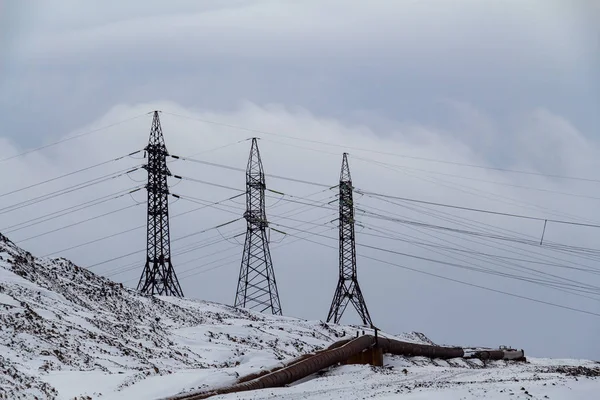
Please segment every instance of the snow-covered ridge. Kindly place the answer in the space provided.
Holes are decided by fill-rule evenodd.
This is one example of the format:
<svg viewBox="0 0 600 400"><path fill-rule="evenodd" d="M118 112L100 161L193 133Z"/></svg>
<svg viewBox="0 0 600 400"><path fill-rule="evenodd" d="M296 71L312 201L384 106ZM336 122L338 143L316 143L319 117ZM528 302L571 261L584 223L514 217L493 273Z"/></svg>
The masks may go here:
<svg viewBox="0 0 600 400"><path fill-rule="evenodd" d="M265 315L213 303L164 297L146 297L62 259L38 259L0 235L0 399L152 399L173 395L184 390L196 390L234 383L238 376L276 366L280 361L320 349L345 336L354 336L357 329L311 321ZM405 387L419 388L414 379L429 383L428 376L439 381L439 374L449 382L462 375L448 370L480 370L484 365L460 360L447 362L389 357L385 363L394 369L375 370L368 367L344 367L338 371L332 371L313 381L281 390L282 398L296 394L305 387L309 396L323 397L329 388L353 394L352 387L339 388L350 376L365 382L385 382L380 389L394 387L399 378ZM598 365L590 362L534 360L526 367L500 363L488 366L495 369L503 367L511 380L518 374L557 376L573 381L578 376L593 375ZM402 340L423 343L430 342L423 334L413 333L395 336ZM411 380L408 372L419 368L425 369ZM424 391L432 385L420 383ZM366 393L364 387L359 397Z"/></svg>
<svg viewBox="0 0 600 400"><path fill-rule="evenodd" d="M60 398L52 384L56 377L68 377L71 370L128 376L118 386L128 386L151 375L165 375L184 369L203 369L242 366L231 371L232 378L246 370L270 366L278 361L319 349L350 332L342 327L331 327L327 324L270 316L211 303L164 297L146 297L62 259L39 259L19 248L0 234L0 355L0 398L29 398L36 395L42 398Z"/></svg>

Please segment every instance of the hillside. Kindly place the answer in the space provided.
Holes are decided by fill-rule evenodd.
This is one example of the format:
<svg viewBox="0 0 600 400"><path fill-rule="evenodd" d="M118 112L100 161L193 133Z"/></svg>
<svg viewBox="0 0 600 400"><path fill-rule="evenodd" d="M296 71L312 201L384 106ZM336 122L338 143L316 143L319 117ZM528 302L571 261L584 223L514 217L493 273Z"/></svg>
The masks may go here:
<svg viewBox="0 0 600 400"><path fill-rule="evenodd" d="M213 303L162 297L146 297L62 259L39 259L17 247L0 234L0 399L154 399L189 390L195 390L233 383L239 376L321 348L342 337L355 335L355 328L260 314ZM491 398L545 398L589 398L590 392L600 390L600 380L585 375L597 375L599 364L589 361L531 359L528 364L491 363L484 367L481 362L468 360L432 361L418 358L386 357L386 367L347 366L326 371L313 379L284 388L235 395L230 398L391 398L398 395L434 398L476 398L496 396ZM405 341L428 342L427 338L419 334L406 334L399 337Z"/></svg>

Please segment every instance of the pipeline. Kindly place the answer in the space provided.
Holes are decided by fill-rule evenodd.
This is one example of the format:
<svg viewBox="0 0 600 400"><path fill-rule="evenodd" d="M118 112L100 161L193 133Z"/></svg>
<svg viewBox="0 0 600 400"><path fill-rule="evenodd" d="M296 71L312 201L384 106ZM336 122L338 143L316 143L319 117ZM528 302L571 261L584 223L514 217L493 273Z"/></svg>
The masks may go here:
<svg viewBox="0 0 600 400"><path fill-rule="evenodd" d="M216 395L245 391L255 390L273 387L279 387L294 382L330 366L335 365L365 350L373 345L373 336L367 335L351 340L344 344L335 343L327 349L306 359L298 359L292 364L262 376L249 380L242 378L241 381L231 386L210 391L171 397L165 400L201 400Z"/></svg>
<svg viewBox="0 0 600 400"><path fill-rule="evenodd" d="M453 347L455 348L430 345L419 344L378 337L378 346L382 348L384 353L411 357L416 356L421 356L436 359L443 359L462 358L465 354L463 348Z"/></svg>
<svg viewBox="0 0 600 400"><path fill-rule="evenodd" d="M464 358L477 358L483 360L525 360L523 350L504 349L498 350L477 350L467 354L463 348L428 345L406 342L369 335L364 335L354 339L335 342L327 348L314 353L301 356L270 370L266 370L251 374L241 378L234 385L208 391L184 394L168 398L163 400L200 400L217 395L283 386L304 378L325 368L339 364L373 347L380 347L384 353L411 357L418 356L441 359Z"/></svg>
<svg viewBox="0 0 600 400"><path fill-rule="evenodd" d="M306 359L314 356L323 352L337 348L342 346L351 341L351 339L346 339L335 342L326 348L312 353L308 353L297 357L287 362L279 364L280 365L270 369L265 369L258 372L247 375L238 379L237 383L244 383L263 376L274 372L281 369L288 367Z"/></svg>
<svg viewBox="0 0 600 400"><path fill-rule="evenodd" d="M479 359L483 361L492 360L505 360L522 361L526 361L525 355L523 350L505 349L500 350L483 350L475 351L470 355L464 357L471 358L475 358Z"/></svg>

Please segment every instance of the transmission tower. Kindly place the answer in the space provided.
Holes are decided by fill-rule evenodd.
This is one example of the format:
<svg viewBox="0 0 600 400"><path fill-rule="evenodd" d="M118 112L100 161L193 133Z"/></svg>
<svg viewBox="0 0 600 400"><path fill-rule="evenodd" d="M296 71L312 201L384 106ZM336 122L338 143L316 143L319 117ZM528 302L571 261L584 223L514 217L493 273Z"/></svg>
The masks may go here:
<svg viewBox="0 0 600 400"><path fill-rule="evenodd" d="M175 273L171 260L168 205L168 198L169 192L167 179L171 174L166 165L166 159L168 155L163 136L158 111L154 111L151 131L148 145L145 149L148 161L144 167L148 173L147 191L148 195L147 210L147 254L145 266L137 287L138 290L145 294L183 297L183 293Z"/></svg>
<svg viewBox="0 0 600 400"><path fill-rule="evenodd" d="M247 222L247 230L234 307L255 309L261 312L271 309L272 314L281 315L282 313L266 232L268 225L265 209L265 176L256 138L253 138L246 173L246 211L243 215Z"/></svg>
<svg viewBox="0 0 600 400"><path fill-rule="evenodd" d="M347 305L351 302L361 318L364 325L373 326L368 310L357 279L355 239L354 218L353 189L349 167L346 153L344 153L341 171L339 187L339 279L335 294L327 318L327 323L333 319L336 324L340 322L341 317L346 309Z"/></svg>

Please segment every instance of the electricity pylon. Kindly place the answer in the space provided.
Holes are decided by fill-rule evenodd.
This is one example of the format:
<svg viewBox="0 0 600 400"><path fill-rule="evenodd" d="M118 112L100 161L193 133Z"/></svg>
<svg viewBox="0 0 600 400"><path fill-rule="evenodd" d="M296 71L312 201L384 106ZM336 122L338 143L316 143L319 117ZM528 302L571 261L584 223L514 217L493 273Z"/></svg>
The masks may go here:
<svg viewBox="0 0 600 400"><path fill-rule="evenodd" d="M335 294L327 318L327 323L333 319L335 324L339 323L342 316L348 304L351 302L361 318L364 325L373 326L373 324L357 279L356 257L354 219L353 188L346 152L344 153L341 171L339 187L339 279Z"/></svg>
<svg viewBox="0 0 600 400"><path fill-rule="evenodd" d="M137 290L145 294L183 297L183 293L171 262L168 202L169 189L167 179L171 174L167 167L166 160L168 154L164 140L158 111L154 111L150 136L148 145L145 149L148 161L144 167L148 173L148 181L146 187L148 195L147 210L147 254L145 266L137 287Z"/></svg>
<svg viewBox="0 0 600 400"><path fill-rule="evenodd" d="M248 308L263 312L270 309L273 314L281 316L282 312L266 232L268 225L265 208L265 176L256 138L253 138L246 173L246 211L243 215L247 222L247 229L234 307Z"/></svg>

